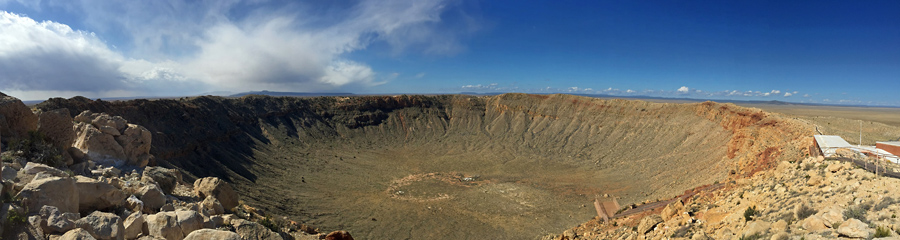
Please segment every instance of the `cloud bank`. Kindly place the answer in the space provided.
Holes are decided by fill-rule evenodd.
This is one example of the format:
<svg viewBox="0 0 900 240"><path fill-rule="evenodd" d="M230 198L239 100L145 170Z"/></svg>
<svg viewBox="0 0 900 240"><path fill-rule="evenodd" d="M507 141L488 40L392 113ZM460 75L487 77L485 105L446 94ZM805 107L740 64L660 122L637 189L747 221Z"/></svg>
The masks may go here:
<svg viewBox="0 0 900 240"><path fill-rule="evenodd" d="M349 58L350 53L367 49L374 44L387 45L393 52L414 51L430 54L453 54L462 48L453 32L448 30L441 17L455 3L441 0L409 0L363 1L344 5L312 6L295 3L274 3L263 1L131 1L127 2L51 1L25 5L39 11L53 8L83 16L83 25L93 31L74 29L68 24L49 21L38 21L24 15L0 11L0 73L0 90L17 92L80 93L102 97L115 94L136 96L193 94L211 91L241 91L270 89L282 91L325 91L349 88L363 88L383 84L390 76L381 76L370 65ZM124 40L111 45L103 36L121 34Z"/></svg>

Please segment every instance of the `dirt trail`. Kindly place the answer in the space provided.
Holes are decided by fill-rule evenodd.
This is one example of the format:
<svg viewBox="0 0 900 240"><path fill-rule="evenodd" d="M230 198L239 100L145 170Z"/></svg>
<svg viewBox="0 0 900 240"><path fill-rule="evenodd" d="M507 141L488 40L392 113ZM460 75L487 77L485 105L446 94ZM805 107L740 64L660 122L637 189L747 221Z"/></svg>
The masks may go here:
<svg viewBox="0 0 900 240"><path fill-rule="evenodd" d="M713 191L722 187L726 185L724 183L720 183L689 190L684 194L683 194L671 199L654 202L640 205L634 208L627 210L615 215L614 218L624 217L634 215L664 207L673 202L680 200L684 201L685 199L689 199L695 195L701 192L709 191Z"/></svg>

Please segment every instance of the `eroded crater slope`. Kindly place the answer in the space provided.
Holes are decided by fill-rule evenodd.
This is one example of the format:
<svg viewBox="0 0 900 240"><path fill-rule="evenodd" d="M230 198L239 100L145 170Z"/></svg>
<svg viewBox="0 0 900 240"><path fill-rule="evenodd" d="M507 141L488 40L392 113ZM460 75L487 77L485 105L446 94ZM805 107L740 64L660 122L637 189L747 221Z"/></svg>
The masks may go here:
<svg viewBox="0 0 900 240"><path fill-rule="evenodd" d="M694 104L666 104L560 95L505 94L500 96L480 97L455 95L286 98L251 96L239 98L201 97L175 100L93 101L84 98L52 99L38 106L43 109L69 108L71 113L89 110L122 116L153 131L153 153L161 165L172 165L195 177L216 176L230 180L249 203L324 229L345 229L362 239L530 239L581 224L595 215L590 202L599 194L617 195L622 205L674 196L687 189L731 178L745 177L773 166L780 159L802 157L814 128L758 110L710 102Z"/></svg>

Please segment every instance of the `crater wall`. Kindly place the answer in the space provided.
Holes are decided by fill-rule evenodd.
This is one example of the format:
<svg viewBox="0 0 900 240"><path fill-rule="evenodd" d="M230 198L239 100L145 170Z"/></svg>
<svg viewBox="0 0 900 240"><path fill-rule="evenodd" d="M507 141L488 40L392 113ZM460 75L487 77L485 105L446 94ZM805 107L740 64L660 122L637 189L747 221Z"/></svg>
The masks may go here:
<svg viewBox="0 0 900 240"><path fill-rule="evenodd" d="M497 96L479 97L458 95L289 98L250 96L239 98L204 97L164 100L94 101L83 98L50 100L37 106L46 110L68 108L73 114L86 110L119 115L154 132L152 150L159 164L175 166L194 177L216 176L230 180L250 202L326 229L346 229L366 239L442 238L449 239L480 237L509 238L532 238L583 223L593 215L589 204L598 193L618 196L622 205L672 196L696 186L750 176L785 159L796 159L804 155L814 129L800 122L756 109L709 102L694 104L670 104L600 99L567 95L502 94ZM397 187L396 182L430 175L422 181ZM429 201L408 201L420 195Z"/></svg>

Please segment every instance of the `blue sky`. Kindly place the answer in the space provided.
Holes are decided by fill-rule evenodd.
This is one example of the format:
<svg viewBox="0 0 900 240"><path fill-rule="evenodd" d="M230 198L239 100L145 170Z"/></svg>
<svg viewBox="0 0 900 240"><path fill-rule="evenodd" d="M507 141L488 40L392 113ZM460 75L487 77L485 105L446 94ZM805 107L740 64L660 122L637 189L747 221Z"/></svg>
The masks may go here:
<svg viewBox="0 0 900 240"><path fill-rule="evenodd" d="M900 106L896 93L900 84L900 1L698 1L454 1L450 0L314 1L138 1L52 0L34 1L0 0L0 73L0 91L28 100L58 97L180 96L213 92L276 91L383 93L534 92L539 93L561 92L644 96Z"/></svg>

